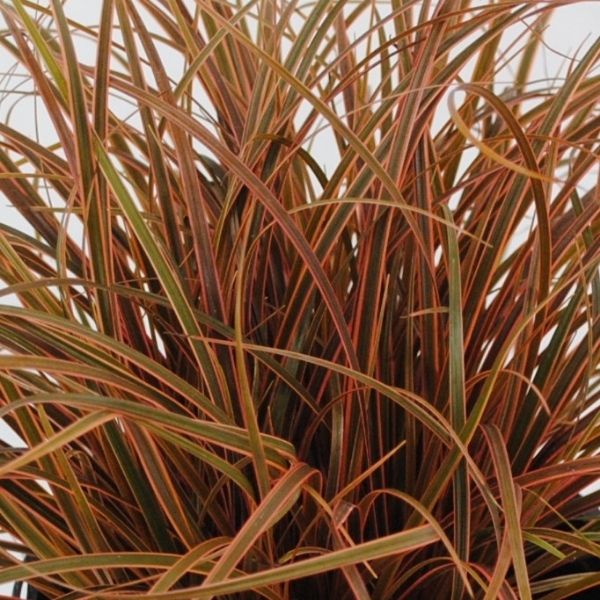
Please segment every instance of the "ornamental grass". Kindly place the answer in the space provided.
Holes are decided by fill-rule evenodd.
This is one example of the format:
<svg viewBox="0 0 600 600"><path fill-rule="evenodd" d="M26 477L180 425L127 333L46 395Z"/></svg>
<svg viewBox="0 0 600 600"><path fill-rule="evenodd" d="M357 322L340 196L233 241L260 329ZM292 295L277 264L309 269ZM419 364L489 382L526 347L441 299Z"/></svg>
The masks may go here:
<svg viewBox="0 0 600 600"><path fill-rule="evenodd" d="M581 597L600 585L600 491L591 485L600 477L600 331L599 38L566 58L564 77L538 81L531 74L553 11L569 1L253 0L98 0L87 7L98 16L91 25L75 15L72 1L1 0L0 55L13 66L2 76L0 139L0 418L6 423L0 454L0 583L29 584L30 592L51 600L348 599L557 599Z"/></svg>

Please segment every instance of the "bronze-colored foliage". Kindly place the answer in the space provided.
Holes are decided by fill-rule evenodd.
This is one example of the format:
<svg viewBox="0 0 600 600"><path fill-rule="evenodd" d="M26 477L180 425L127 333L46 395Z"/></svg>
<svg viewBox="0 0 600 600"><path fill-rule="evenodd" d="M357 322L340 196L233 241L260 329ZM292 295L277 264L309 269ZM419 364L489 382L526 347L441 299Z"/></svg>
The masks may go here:
<svg viewBox="0 0 600 600"><path fill-rule="evenodd" d="M600 491L580 494L599 478L600 190L597 171L600 133L600 39L578 55L559 84L530 86L529 73L552 9L569 2L507 1L494 2L390 0L385 9L373 0L101 0L96 26L78 22L63 1L0 0L0 53L15 62L1 105L23 103L46 132L33 140L7 110L0 128L0 189L3 214L19 214L23 227L0 224L0 417L22 440L0 448L0 583L26 582L52 600L239 598L297 599L568 598L600 585L593 559L600 559ZM494 81L505 60L501 38L513 24L529 23L514 48L515 81L510 93L499 93ZM317 157L325 134L331 139L330 160L324 168ZM569 564L585 559L585 572L567 574ZM447 123L433 125L448 105Z"/></svg>

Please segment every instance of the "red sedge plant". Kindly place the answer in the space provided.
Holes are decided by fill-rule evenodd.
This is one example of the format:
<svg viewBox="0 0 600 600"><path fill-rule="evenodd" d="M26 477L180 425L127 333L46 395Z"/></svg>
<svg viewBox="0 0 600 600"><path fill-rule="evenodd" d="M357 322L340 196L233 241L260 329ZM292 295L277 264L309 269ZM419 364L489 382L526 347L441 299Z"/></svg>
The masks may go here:
<svg viewBox="0 0 600 600"><path fill-rule="evenodd" d="M50 599L360 598L484 598L557 600L585 593L600 585L592 560L600 556L599 490L581 495L599 476L600 237L598 67L600 40L571 60L565 79L534 85L529 74L552 9L571 2L526 2L290 0L101 0L95 23L83 23L60 1L1 0L1 54L15 64L4 77L0 131L0 278L4 283L0 308L0 416L20 441L2 443L0 469L0 583L27 582L33 591ZM515 79L506 93L499 82L510 63ZM525 22L520 38L506 44L506 32ZM27 134L37 119L40 135Z"/></svg>

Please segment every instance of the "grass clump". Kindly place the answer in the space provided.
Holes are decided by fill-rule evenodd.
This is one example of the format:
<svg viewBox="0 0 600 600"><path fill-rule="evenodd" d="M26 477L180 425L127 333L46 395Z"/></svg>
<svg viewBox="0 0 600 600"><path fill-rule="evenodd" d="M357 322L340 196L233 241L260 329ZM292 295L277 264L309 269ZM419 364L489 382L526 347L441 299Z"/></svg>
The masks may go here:
<svg viewBox="0 0 600 600"><path fill-rule="evenodd" d="M599 475L600 245L598 40L573 60L563 81L534 85L529 74L552 9L568 2L364 1L102 0L92 25L73 14L70 2L1 1L0 53L15 64L6 77L0 128L0 188L4 214L19 215L19 225L0 223L0 401L0 416L20 440L2 443L0 473L0 582L25 581L51 599L330 598L568 598L600 584L593 567L565 576L567 565L599 556L599 491L581 494ZM529 24L508 50L503 40L513 25ZM509 62L515 77L508 92L499 83ZM17 108L32 119L15 120Z"/></svg>

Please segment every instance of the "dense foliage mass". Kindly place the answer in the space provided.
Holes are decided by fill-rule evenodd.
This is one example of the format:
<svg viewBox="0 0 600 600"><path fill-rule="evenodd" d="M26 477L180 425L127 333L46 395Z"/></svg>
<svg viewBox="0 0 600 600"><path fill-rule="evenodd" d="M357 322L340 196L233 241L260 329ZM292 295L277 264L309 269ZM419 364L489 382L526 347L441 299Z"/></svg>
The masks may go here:
<svg viewBox="0 0 600 600"><path fill-rule="evenodd" d="M599 40L573 56L563 79L531 82L531 67L552 9L570 2L358 0L107 0L86 3L86 22L73 1L1 0L0 55L14 65L3 75L0 134L0 349L0 416L15 434L0 446L0 583L25 581L51 599L180 599L231 598L304 599L563 598L600 584L592 559L600 556L599 490L580 495L599 475L600 325ZM504 35L517 25L522 33L510 43ZM585 558L583 573L564 574ZM500 84L511 64L512 84Z"/></svg>

